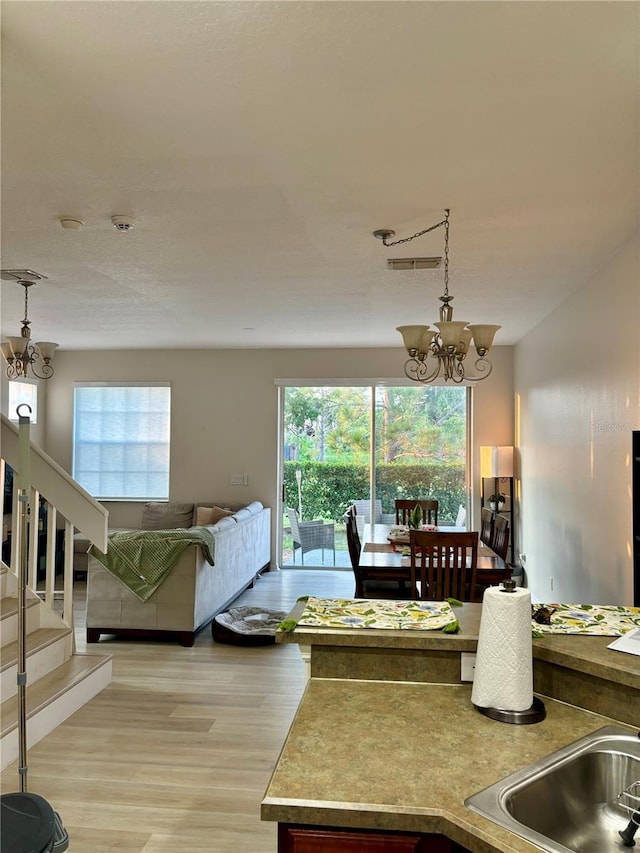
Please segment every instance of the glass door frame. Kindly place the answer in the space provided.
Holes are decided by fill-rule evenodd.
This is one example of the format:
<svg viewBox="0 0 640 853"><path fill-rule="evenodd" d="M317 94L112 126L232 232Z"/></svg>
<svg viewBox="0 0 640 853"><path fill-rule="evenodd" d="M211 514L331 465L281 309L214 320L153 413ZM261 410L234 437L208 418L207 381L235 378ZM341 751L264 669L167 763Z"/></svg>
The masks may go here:
<svg viewBox="0 0 640 853"><path fill-rule="evenodd" d="M370 392L370 409L369 422L370 426L369 445L370 471L369 484L371 507L375 507L376 487L376 444L375 416L376 410L376 388L381 387L415 387L416 383L408 379L312 379L288 378L274 380L278 393L277 455L277 480L276 513L277 517L276 540L276 565L279 570L290 569L281 565L283 549L284 533L282 520L286 505L284 475L284 429L285 389L293 387L306 388L331 387L368 388ZM462 385L466 390L465 408L466 426L465 481L465 502L467 525L471 524L471 510L472 414L472 385ZM326 570L327 566L312 566L296 565L296 569ZM334 566L334 570L350 570L350 567ZM451 387L441 383L429 387Z"/></svg>

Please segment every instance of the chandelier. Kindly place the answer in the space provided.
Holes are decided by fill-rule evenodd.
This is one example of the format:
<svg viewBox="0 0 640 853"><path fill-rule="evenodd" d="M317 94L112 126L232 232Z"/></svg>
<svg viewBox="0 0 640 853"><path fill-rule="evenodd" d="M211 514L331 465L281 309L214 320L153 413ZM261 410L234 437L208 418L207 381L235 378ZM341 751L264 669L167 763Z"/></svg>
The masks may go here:
<svg viewBox="0 0 640 853"><path fill-rule="evenodd" d="M32 343L31 338L30 321L28 317L28 298L29 288L38 281L47 277L29 270L1 270L1 276L3 280L15 281L25 289L25 301L24 316L19 336L9 336L0 345L2 352L7 364L5 373L9 380L29 378L29 372L38 379L47 379L54 375L54 369L51 363L58 344L53 342L44 341Z"/></svg>
<svg viewBox="0 0 640 853"><path fill-rule="evenodd" d="M449 220L450 210L446 209L444 219L432 226L409 237L392 242L388 241L396 235L394 231L386 229L376 230L373 235L382 241L384 246L394 246L408 242L440 227L444 227L444 294L438 299L443 303L439 309L440 321L433 324L438 328L433 329L426 325L408 325L396 327L401 334L409 357L404 366L405 375L412 380L423 383L441 380L459 383L464 381L475 382L488 377L494 368L491 361L486 357L492 345L495 334L501 327L500 325L470 324L466 321L453 321L453 309L450 303L454 299L449 294ZM472 339L477 355L474 364L475 373L471 375L466 372L464 362L471 347Z"/></svg>

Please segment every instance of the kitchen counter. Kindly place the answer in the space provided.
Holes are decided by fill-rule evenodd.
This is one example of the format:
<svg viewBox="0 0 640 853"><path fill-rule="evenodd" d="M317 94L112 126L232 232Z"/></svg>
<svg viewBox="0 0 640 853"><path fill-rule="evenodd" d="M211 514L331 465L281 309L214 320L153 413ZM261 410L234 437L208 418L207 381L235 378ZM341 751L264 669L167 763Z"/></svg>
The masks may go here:
<svg viewBox="0 0 640 853"><path fill-rule="evenodd" d="M492 721L475 710L470 701L471 686L381 682L311 678L262 804L262 818L277 822L443 834L474 853L532 853L540 848L464 807L465 798L572 741L617 721L546 698L547 719L534 725L516 726Z"/></svg>
<svg viewBox="0 0 640 853"><path fill-rule="evenodd" d="M543 700L548 714L543 722L520 726L496 722L477 712L471 703L471 683L460 683L460 654L476 651L482 604L466 604L455 610L462 630L457 634L428 631L298 627L292 633L276 635L278 643L297 643L310 649L312 674L262 804L262 818L280 823L441 834L474 853L532 853L540 848L464 807L465 798L556 750L604 726L623 723L634 733L640 726L640 657L607 649L611 637L551 635L533 639L534 690Z"/></svg>
<svg viewBox="0 0 640 853"><path fill-rule="evenodd" d="M295 643L310 650L310 673L314 677L355 678L370 680L415 681L433 683L460 683L460 654L476 652L482 604L466 603L454 610L460 624L459 634L447 634L437 631L297 627L293 632L276 634L278 643ZM534 689L543 694L631 724L640 725L640 657L608 649L613 637L557 634L533 639Z"/></svg>

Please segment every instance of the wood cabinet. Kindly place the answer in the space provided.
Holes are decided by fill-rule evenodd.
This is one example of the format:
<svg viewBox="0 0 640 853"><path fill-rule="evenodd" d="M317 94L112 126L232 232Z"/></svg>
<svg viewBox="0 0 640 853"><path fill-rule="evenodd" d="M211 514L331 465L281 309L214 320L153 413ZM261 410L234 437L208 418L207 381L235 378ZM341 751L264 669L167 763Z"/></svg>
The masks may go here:
<svg viewBox="0 0 640 853"><path fill-rule="evenodd" d="M463 848L442 835L370 830L347 829L335 827L295 825L280 823L278 827L278 853L468 853Z"/></svg>

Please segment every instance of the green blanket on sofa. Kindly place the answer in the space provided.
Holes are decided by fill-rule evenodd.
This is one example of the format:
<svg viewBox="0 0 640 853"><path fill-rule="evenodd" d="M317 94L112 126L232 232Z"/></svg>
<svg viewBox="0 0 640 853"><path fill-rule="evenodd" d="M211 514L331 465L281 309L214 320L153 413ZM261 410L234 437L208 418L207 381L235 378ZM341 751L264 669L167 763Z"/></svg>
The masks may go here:
<svg viewBox="0 0 640 853"><path fill-rule="evenodd" d="M88 553L95 558L142 601L147 601L171 571L185 549L192 544L200 546L205 558L210 565L214 565L214 537L206 527L194 527L185 529L113 532L108 537L108 545L106 555L93 545L89 548Z"/></svg>

